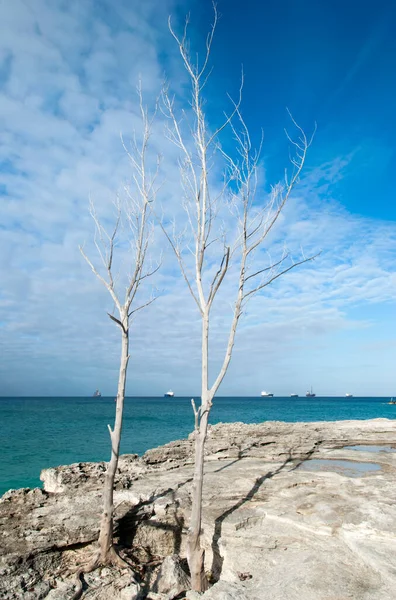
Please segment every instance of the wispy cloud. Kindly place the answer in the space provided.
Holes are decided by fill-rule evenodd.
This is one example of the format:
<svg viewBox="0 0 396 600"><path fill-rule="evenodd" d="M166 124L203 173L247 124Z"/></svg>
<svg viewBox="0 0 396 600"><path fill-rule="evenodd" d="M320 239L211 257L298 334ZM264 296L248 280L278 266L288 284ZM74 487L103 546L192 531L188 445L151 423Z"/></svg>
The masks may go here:
<svg viewBox="0 0 396 600"><path fill-rule="evenodd" d="M378 50L389 32L390 26L391 10L386 10L375 22L371 31L367 38L358 51L354 60L347 68L345 75L337 87L327 100L326 104L326 108L333 104L345 91L365 65Z"/></svg>
<svg viewBox="0 0 396 600"><path fill-rule="evenodd" d="M118 355L118 333L104 313L111 308L106 292L94 278L77 251L80 243L92 244L92 225L88 212L88 197L94 198L99 210L111 219L111 199L129 177L129 165L120 141L120 131L128 135L139 122L134 89L140 75L149 104L158 94L164 75L164 56L179 85L184 73L175 67L176 52L166 34L166 15L176 6L171 2L122 2L101 4L93 2L34 2L0 3L0 120L3 133L0 140L0 335L2 358L0 370L1 394L88 394L99 385L103 393L114 394ZM255 394L264 386L280 393L302 390L307 384L322 385L330 392L363 391L364 371L346 350L342 335L349 332L357 344L368 344L379 376L378 393L385 393L390 380L383 376L382 343L374 344L369 332L381 325L381 308L394 300L396 289L395 267L396 235L395 226L349 214L332 196L336 185L347 175L353 156L348 153L306 173L270 239L272 253L281 251L285 243L293 254L323 252L315 262L290 273L249 303L243 319L230 372L222 388L222 393ZM156 237L154 251L165 246L164 266L154 283L164 292L151 308L140 314L134 325L129 394L158 394L171 385L179 395L199 392L199 323L194 304L179 277L171 253L160 236ZM230 299L236 288L231 276L225 282L212 326L213 371L221 359L231 312ZM164 168L167 177L160 199L165 210L180 217L177 157L175 149L165 145ZM163 124L159 116L152 141L152 156L164 147ZM363 310L368 305L380 307L375 320ZM266 251L256 256L257 261L269 260ZM322 365L333 365L330 373ZM336 383L334 368L340 374Z"/></svg>

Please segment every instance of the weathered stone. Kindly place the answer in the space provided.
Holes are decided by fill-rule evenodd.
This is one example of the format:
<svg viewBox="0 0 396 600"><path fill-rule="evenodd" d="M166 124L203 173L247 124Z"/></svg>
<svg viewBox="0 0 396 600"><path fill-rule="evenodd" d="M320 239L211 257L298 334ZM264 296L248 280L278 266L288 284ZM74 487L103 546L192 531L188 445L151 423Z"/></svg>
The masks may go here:
<svg viewBox="0 0 396 600"><path fill-rule="evenodd" d="M48 594L45 598L45 600L64 600L67 598L71 597L72 593L74 592L74 588L72 583L70 580L69 582L59 581L56 588L51 589Z"/></svg>
<svg viewBox="0 0 396 600"><path fill-rule="evenodd" d="M180 558L176 555L172 555L166 557L162 564L155 582L153 586L153 591L164 594L167 600L171 600L180 594L181 592L186 591L190 588L190 578L185 571L182 566Z"/></svg>
<svg viewBox="0 0 396 600"><path fill-rule="evenodd" d="M272 596L265 596L260 594L260 596L253 595L245 590L242 585L238 585L231 582L220 581L203 594L197 594L193 592L189 592L186 596L187 600L266 600L267 598L272 600Z"/></svg>
<svg viewBox="0 0 396 600"><path fill-rule="evenodd" d="M189 600L199 600L201 599L203 594L195 591L188 591L186 594L186 599Z"/></svg>
<svg viewBox="0 0 396 600"><path fill-rule="evenodd" d="M86 578L89 583L89 587L83 596L87 600L138 600L139 596L139 587L131 581L131 574L121 574L115 570L113 576L104 579L95 572L91 574L91 578Z"/></svg>
<svg viewBox="0 0 396 600"><path fill-rule="evenodd" d="M396 440L396 420L377 419L369 421L347 421L331 423L304 423L220 424L210 428L206 448L202 542L205 548L205 567L215 585L198 598L212 600L302 600L345 600L349 598L364 600L392 600L396 589L395 554L396 453L346 449L351 445L393 445ZM9 492L0 499L0 597L5 600L67 599L71 594L75 580L68 572L91 551L98 535L104 464L80 463L43 471L45 491L25 489ZM114 498L116 509L116 539L131 558L141 564L142 588L149 598L164 600L168 597L157 586L161 561L174 553L185 559L186 526L190 516L193 443L192 436L150 451L140 458L133 455L121 457ZM86 577L89 587L85 598L131 600L137 591L129 576L104 568ZM349 477L341 470L311 471L302 469L299 465L309 465L310 458L379 464L379 471L361 471L358 477Z"/></svg>
<svg viewBox="0 0 396 600"><path fill-rule="evenodd" d="M70 465L44 469L41 471L40 478L43 483L44 490L51 493L61 493L77 488L81 494L82 489L96 489L104 483L106 468L106 463L101 462L99 463L75 463ZM136 454L120 456L118 468L115 479L115 489L129 488L138 475L144 471L144 464Z"/></svg>

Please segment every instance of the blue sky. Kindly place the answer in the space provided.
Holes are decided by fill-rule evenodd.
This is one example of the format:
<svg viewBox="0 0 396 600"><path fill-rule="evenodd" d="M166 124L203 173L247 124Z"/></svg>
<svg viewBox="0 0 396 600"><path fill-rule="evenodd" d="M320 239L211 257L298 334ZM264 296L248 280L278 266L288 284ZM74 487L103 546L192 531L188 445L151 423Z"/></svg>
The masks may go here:
<svg viewBox="0 0 396 600"><path fill-rule="evenodd" d="M394 395L396 264L396 205L394 197L395 128L396 9L393 2L342 2L225 0L218 4L220 19L212 52L213 76L207 88L207 114L213 128L227 105L226 93L237 93L242 63L245 76L243 114L256 142L264 128L262 192L278 180L288 162L288 145L284 135L288 108L308 132L316 120L318 128L303 176L279 224L273 244L322 253L315 263L294 271L252 301L241 325L233 359L220 393L254 395L267 388L277 394L303 393L312 384L317 394ZM129 135L138 124L135 86L140 76L147 101L154 101L166 76L187 111L185 74L166 24L171 13L177 26L190 10L192 48L201 49L212 17L211 2L190 0L106 1L17 0L0 4L0 184L0 395L90 395L98 386L104 394L115 394L119 350L117 332L105 314L112 309L108 297L79 256L78 244L91 241L92 226L88 212L89 196L107 216L111 201L129 175L129 167L118 134ZM155 283L163 294L134 324L128 394L157 395L172 387L179 396L199 392L199 319L169 252L164 249L164 266ZM178 214L179 196L177 154L165 140L163 118L158 116L152 142L152 156L162 150L166 180L158 202L169 215ZM226 282L212 329L212 375L220 363L230 310L228 304L233 281ZM164 243L158 234L152 252L160 252Z"/></svg>

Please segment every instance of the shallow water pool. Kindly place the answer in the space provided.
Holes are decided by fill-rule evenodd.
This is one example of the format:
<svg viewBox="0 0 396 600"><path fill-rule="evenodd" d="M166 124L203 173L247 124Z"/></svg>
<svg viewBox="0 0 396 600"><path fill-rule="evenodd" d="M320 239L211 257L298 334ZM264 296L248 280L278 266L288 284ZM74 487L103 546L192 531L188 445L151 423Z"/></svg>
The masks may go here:
<svg viewBox="0 0 396 600"><path fill-rule="evenodd" d="M367 475L372 474L381 470L381 465L376 463L351 461L347 460L327 459L313 459L303 462L298 468L299 470L319 472L318 471L334 472L349 477L361 477Z"/></svg>
<svg viewBox="0 0 396 600"><path fill-rule="evenodd" d="M351 446L347 446L343 447L343 449L348 450L355 450L360 451L377 453L380 452L394 453L396 452L396 448L393 447L388 445L355 445Z"/></svg>

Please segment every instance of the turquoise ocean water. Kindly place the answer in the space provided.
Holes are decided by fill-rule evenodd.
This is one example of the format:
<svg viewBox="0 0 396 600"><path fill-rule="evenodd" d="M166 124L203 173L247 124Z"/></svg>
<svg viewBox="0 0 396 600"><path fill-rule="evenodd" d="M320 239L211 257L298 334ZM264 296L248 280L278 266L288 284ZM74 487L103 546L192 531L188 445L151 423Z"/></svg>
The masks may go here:
<svg viewBox="0 0 396 600"><path fill-rule="evenodd" d="M107 423L113 424L115 403L113 398L37 398L4 398L0 399L0 495L11 488L40 486L39 471L47 467L86 461L108 460L110 451ZM366 419L381 417L396 418L396 406L388 405L389 398L333 398L327 397L305 398L254 398L220 397L215 399L210 419L210 423L241 421L247 423L257 423L269 420L275 420L292 422L329 420ZM124 423L121 452L141 454L148 449L188 435L194 426L190 398L134 398L126 398Z"/></svg>

